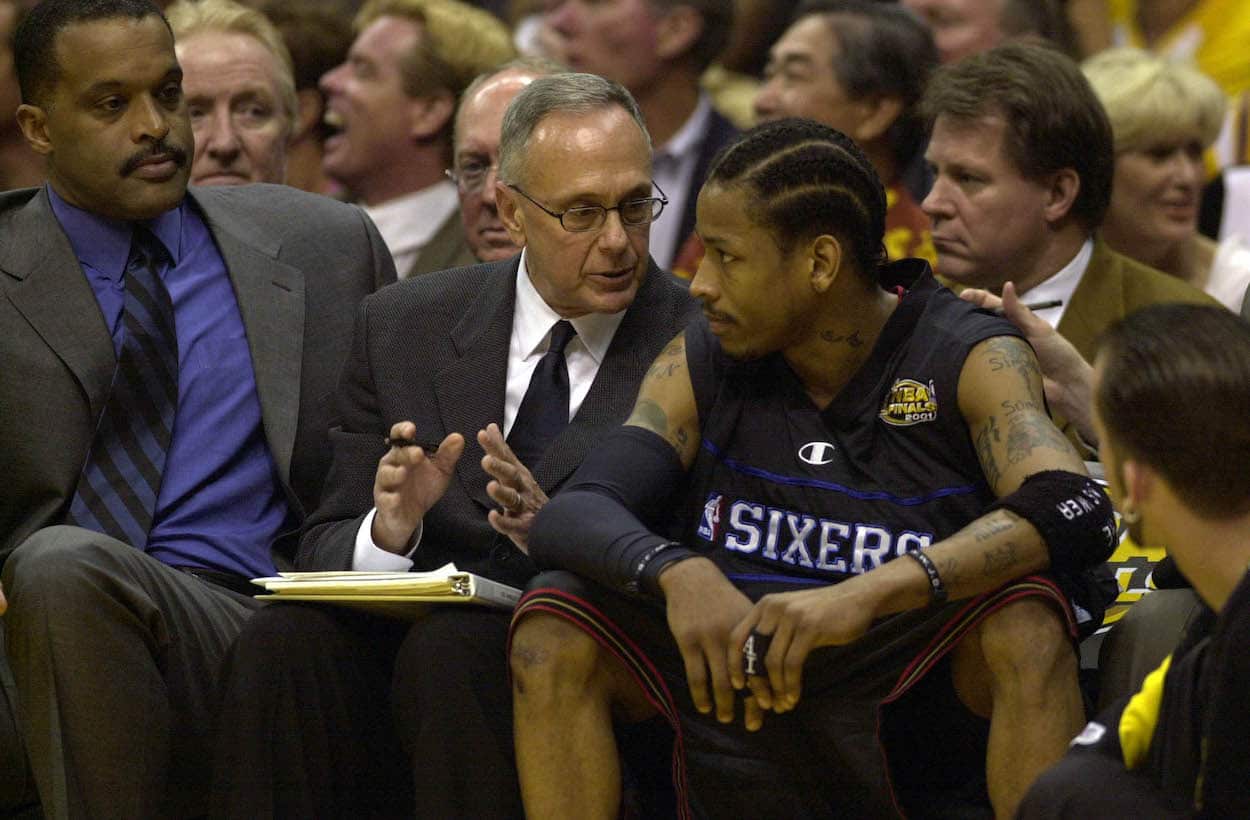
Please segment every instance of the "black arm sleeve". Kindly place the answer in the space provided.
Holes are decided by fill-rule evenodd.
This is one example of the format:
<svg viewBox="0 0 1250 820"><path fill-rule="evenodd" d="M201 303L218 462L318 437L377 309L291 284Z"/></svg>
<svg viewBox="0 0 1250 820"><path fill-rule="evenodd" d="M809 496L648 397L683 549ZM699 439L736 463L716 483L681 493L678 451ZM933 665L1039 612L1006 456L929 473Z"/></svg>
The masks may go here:
<svg viewBox="0 0 1250 820"><path fill-rule="evenodd" d="M654 575L658 574L659 563L648 560L670 540L654 532L668 516L684 482L684 472L676 452L661 436L642 428L626 425L613 432L582 464L567 484L537 515L529 536L530 557L539 567L567 569L610 587L631 592L639 590L657 594Z"/></svg>

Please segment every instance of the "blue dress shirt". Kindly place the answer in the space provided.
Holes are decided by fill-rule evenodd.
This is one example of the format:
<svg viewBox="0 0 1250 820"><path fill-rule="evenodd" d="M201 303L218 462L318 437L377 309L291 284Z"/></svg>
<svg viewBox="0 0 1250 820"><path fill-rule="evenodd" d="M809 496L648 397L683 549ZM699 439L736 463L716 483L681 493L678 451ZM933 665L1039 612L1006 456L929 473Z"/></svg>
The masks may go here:
<svg viewBox="0 0 1250 820"><path fill-rule="evenodd" d="M143 224L161 241L173 261L160 273L173 303L179 357L178 403L171 440L146 552L169 565L195 567L251 577L274 574L269 544L282 532L296 525L263 431L258 391L243 322L228 271L205 223L186 198L179 206ZM49 187L50 202L93 290L118 353L123 342L124 272L134 231L131 223L105 218L68 204Z"/></svg>

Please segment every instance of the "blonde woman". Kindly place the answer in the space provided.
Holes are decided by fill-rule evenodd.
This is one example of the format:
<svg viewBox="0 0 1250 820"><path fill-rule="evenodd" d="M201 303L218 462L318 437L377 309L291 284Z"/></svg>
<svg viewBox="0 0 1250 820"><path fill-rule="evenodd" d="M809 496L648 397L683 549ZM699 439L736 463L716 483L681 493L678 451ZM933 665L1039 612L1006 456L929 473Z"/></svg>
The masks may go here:
<svg viewBox="0 0 1250 820"><path fill-rule="evenodd" d="M1082 69L1106 109L1113 131L1116 157L1111 204L1101 230L1101 237L1115 250L1199 287L1234 311L1239 310L1250 280L1250 244L1240 235L1231 235L1218 244L1198 233L1197 218L1205 177L1204 152L1215 140L1224 117L1225 97L1216 84L1195 69L1136 49L1122 48L1104 52L1084 62Z"/></svg>

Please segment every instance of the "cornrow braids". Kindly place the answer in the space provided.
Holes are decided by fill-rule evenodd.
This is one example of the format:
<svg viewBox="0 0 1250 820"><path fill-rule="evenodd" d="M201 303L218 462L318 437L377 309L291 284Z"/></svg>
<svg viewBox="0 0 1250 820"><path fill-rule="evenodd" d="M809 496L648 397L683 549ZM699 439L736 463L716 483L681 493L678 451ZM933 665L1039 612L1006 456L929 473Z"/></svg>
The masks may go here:
<svg viewBox="0 0 1250 820"><path fill-rule="evenodd" d="M852 139L832 128L804 119L783 119L753 128L728 147L714 160L706 183L743 188L752 202L752 220L771 230L780 249L788 254L799 241L825 233L836 235L851 245L851 254L861 274L873 282L885 255L883 241L887 197L872 165Z"/></svg>

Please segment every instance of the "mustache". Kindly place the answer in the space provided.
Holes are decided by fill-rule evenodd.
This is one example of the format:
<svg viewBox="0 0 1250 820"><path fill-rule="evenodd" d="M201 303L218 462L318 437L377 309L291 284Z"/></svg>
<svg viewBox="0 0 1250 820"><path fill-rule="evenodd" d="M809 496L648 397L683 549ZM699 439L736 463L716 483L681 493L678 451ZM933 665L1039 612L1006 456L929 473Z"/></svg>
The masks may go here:
<svg viewBox="0 0 1250 820"><path fill-rule="evenodd" d="M125 177L130 175L148 160L160 156L168 156L179 167L185 166L188 160L187 153L184 148L162 140L153 144L148 148L128 158L122 165L120 169L120 176Z"/></svg>

